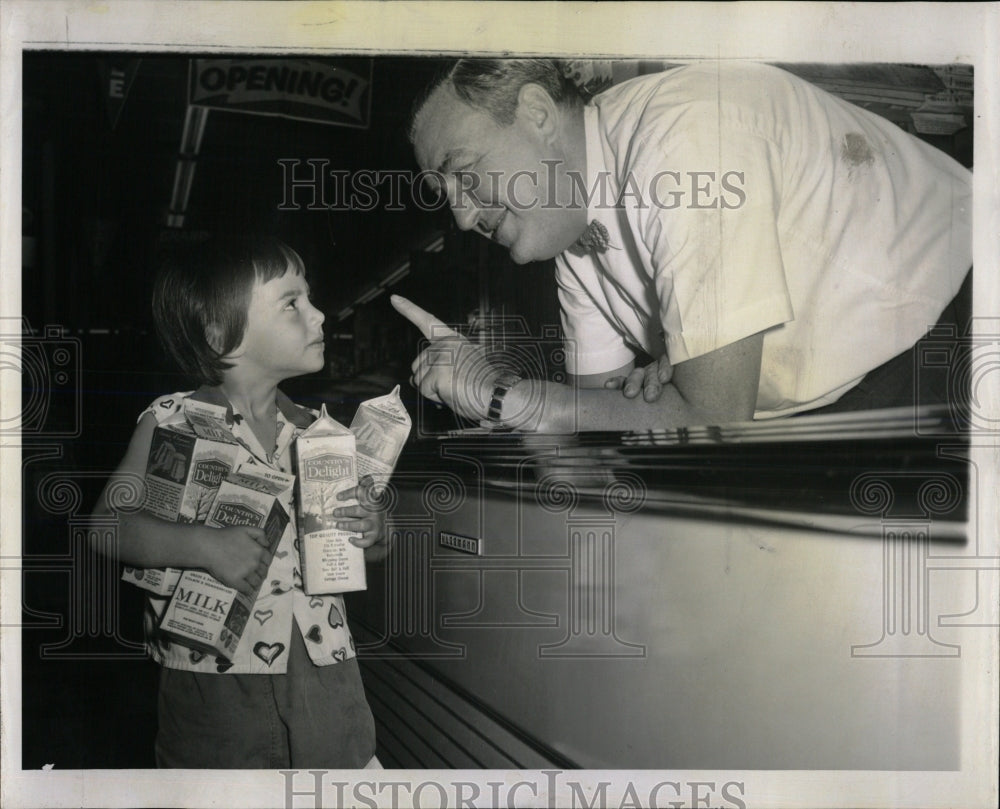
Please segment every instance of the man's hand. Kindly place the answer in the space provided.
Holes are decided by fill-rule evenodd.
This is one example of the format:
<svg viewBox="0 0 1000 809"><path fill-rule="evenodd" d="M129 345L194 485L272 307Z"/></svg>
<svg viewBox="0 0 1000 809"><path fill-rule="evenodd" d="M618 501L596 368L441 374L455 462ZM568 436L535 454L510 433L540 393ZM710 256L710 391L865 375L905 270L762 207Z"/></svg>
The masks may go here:
<svg viewBox="0 0 1000 809"><path fill-rule="evenodd" d="M632 369L630 364L595 378L577 377L577 389L553 382L524 380L509 391L504 401L504 423L523 431L559 433L586 430L656 429L695 425L721 424L752 419L758 392L763 338L763 331L672 367L668 360L660 360L643 369ZM460 414L479 421L488 413L488 404L499 373L491 366L482 348L466 341L436 318L403 298L392 296L395 309L412 321L432 343L413 364L414 383L425 396L447 404ZM612 377L621 377L632 401L624 407L618 390L602 389ZM641 400L637 394L641 384L644 393ZM520 414L530 414L532 418L520 418ZM445 351L444 358L434 352Z"/></svg>
<svg viewBox="0 0 1000 809"><path fill-rule="evenodd" d="M417 327L430 343L412 364L411 384L424 396L436 402L445 404L459 415L477 422L487 416L491 395L500 371L491 364L483 347L464 338L437 318L404 298L393 294L391 302L395 309Z"/></svg>
<svg viewBox="0 0 1000 809"><path fill-rule="evenodd" d="M206 554L205 569L215 578L227 586L234 588L247 595L252 595L260 586L267 574L272 555L263 529L246 526L221 528L206 528L207 535L201 540Z"/></svg>
<svg viewBox="0 0 1000 809"><path fill-rule="evenodd" d="M657 401L663 392L663 386L669 382L673 375L673 367L665 354L657 360L642 368L635 368L630 371L627 376L616 376L603 383L606 389L621 389L626 398L631 399L636 398L641 390L644 401L651 403Z"/></svg>
<svg viewBox="0 0 1000 809"><path fill-rule="evenodd" d="M338 507L334 510L337 529L359 534L349 540L355 545L365 549L365 557L367 561L380 561L388 555L390 546L385 527L385 507L387 499L379 496L373 478L368 474L359 481L359 486L338 493L337 499L343 501L355 499L357 504Z"/></svg>

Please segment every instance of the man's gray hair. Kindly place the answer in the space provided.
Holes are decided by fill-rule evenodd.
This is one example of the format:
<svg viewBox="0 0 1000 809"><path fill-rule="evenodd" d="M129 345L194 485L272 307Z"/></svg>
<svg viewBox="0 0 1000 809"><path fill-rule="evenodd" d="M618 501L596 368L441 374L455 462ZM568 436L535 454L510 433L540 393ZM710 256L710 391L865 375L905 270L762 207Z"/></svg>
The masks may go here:
<svg viewBox="0 0 1000 809"><path fill-rule="evenodd" d="M498 125L507 126L513 123L518 102L518 95L522 87L530 83L540 85L558 105L579 106L583 100L575 84L566 76L558 63L553 60L536 59L459 59L439 72L415 102L410 120L409 137L413 141L415 119L432 93L441 86L450 85L460 99L472 107L489 115Z"/></svg>

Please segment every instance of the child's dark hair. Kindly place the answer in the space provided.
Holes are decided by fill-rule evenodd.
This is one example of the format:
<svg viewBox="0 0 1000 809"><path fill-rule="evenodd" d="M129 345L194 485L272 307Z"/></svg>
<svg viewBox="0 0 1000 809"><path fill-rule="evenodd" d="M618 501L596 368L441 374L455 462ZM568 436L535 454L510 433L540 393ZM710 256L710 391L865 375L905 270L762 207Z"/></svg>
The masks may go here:
<svg viewBox="0 0 1000 809"><path fill-rule="evenodd" d="M288 270L305 275L305 269L301 258L293 249L275 239L226 235L219 235L202 242L170 250L161 261L153 292L153 316L158 336L165 349L182 371L194 377L202 384L221 385L223 372L232 366L224 357L238 347L246 331L248 310L255 281L261 283L283 276Z"/></svg>

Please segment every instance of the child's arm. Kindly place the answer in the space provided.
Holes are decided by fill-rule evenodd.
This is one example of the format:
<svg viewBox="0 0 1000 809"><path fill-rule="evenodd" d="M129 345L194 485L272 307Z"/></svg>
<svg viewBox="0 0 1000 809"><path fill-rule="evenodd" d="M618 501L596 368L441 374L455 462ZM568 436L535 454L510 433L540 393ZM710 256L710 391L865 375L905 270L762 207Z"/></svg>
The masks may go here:
<svg viewBox="0 0 1000 809"><path fill-rule="evenodd" d="M337 496L338 500L358 499L358 505L337 507L334 511L337 528L344 531L357 532L360 536L351 538L352 544L364 548L366 561L380 561L386 557L390 549L385 529L385 519L384 500L380 499L374 489L374 482L371 476L364 476L358 486L341 492Z"/></svg>
<svg viewBox="0 0 1000 809"><path fill-rule="evenodd" d="M156 422L153 414L146 414L140 420L123 459L106 486L94 511L95 516L114 514L118 517L118 558L126 564L146 568L202 568L224 584L251 595L266 575L272 557L262 529L248 527L212 528L196 524L176 524L140 511L145 495L144 479L148 455ZM127 508L116 501L116 493L135 491L137 486L139 496L120 498L133 504ZM87 532L93 537L100 532Z"/></svg>

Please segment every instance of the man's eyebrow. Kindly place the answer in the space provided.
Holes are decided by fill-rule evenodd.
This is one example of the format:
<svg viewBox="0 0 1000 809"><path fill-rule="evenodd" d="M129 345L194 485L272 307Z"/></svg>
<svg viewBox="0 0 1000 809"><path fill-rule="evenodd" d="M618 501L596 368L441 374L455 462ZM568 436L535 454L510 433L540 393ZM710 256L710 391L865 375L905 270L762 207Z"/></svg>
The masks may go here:
<svg viewBox="0 0 1000 809"><path fill-rule="evenodd" d="M447 152L442 161L436 170L439 174L446 174L450 172L455 164L461 158L465 157L467 153L465 150L456 149Z"/></svg>

